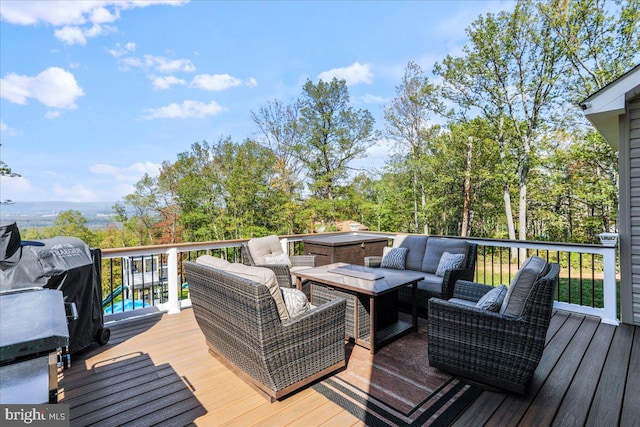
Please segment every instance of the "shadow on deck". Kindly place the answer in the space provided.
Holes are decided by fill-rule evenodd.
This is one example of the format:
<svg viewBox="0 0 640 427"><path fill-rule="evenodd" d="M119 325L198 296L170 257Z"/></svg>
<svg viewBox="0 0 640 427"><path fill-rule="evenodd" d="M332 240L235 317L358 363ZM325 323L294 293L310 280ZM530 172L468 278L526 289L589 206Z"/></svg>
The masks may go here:
<svg viewBox="0 0 640 427"><path fill-rule="evenodd" d="M361 421L339 406L309 387L281 401L270 404L208 353L204 340L191 310L187 309L176 315L152 315L110 324L112 338L104 348L95 346L75 355L72 367L60 374L61 402L71 405L71 426L100 425L167 425L172 426L195 425L336 426L364 425ZM523 426L640 425L640 408L638 404L638 392L640 388L640 328L626 325L615 327L600 323L598 319L557 311L553 317L547 338L547 345L530 391L526 396L484 391L453 424L459 426L496 425Z"/></svg>

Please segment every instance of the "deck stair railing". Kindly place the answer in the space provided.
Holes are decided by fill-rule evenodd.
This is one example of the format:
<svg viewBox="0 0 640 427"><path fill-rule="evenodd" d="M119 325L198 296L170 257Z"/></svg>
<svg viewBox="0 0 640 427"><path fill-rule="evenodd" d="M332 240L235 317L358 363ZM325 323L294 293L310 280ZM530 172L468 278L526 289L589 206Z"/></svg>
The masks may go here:
<svg viewBox="0 0 640 427"><path fill-rule="evenodd" d="M528 256L538 255L552 262L557 262L561 265L560 281L557 291L555 308L600 317L603 322L617 325L619 321L616 255L616 248L609 246L530 241L522 241L491 239L465 238L478 244L475 280L489 285L507 284L512 280L521 264ZM105 309L106 321L110 319L109 315L119 310L119 304L124 308L125 297L138 302L132 305L136 309L152 306L159 310L175 313L191 305L188 295L188 285L185 281L182 269L182 261L193 260L204 253L226 259L232 262L241 262L241 243L246 240L227 240L223 241L196 243L186 243L129 248L103 249L103 299L112 301ZM128 260L136 260L139 265L152 265L152 273L140 279L144 282L110 298L106 298L122 289L124 264ZM303 235L281 236L282 247L290 254L303 254ZM349 232L340 234L371 234L388 237L392 243L395 233ZM128 283L133 283L134 278L130 278Z"/></svg>

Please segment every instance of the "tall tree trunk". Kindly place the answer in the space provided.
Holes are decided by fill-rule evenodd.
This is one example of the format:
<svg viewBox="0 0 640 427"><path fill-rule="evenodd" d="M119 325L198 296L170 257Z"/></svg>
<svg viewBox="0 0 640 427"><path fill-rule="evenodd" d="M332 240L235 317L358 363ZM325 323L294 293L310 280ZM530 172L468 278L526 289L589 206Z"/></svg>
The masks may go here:
<svg viewBox="0 0 640 427"><path fill-rule="evenodd" d="M514 224L512 207L511 205L510 188L508 184L505 184L503 188L503 197L505 205L505 212L507 224L508 234L508 238L512 240L516 239L515 229Z"/></svg>
<svg viewBox="0 0 640 427"><path fill-rule="evenodd" d="M413 184L414 218L414 233L418 233L419 227L418 205L417 192L417 174L415 170L414 169L413 176Z"/></svg>
<svg viewBox="0 0 640 427"><path fill-rule="evenodd" d="M519 206L519 240L527 240L527 209L528 205L527 188L530 158L530 140L528 136L524 138L524 154L520 170ZM520 248L520 259L526 259L526 248Z"/></svg>
<svg viewBox="0 0 640 427"><path fill-rule="evenodd" d="M421 193L421 212L425 213L426 209L426 192L425 188L423 184L420 185ZM423 232L424 234L428 234L428 224L425 215L423 227Z"/></svg>
<svg viewBox="0 0 640 427"><path fill-rule="evenodd" d="M467 237L468 233L469 220L470 188L471 175L472 159L473 136L469 136L467 146L467 153L465 174L464 189L464 195L463 210L461 232L461 237Z"/></svg>

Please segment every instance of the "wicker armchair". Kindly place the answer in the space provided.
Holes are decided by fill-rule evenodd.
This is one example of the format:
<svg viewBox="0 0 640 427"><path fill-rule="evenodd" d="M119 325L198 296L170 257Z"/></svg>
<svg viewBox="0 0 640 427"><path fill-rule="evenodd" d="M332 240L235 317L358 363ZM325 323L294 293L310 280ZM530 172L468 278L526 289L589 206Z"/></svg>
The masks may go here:
<svg viewBox="0 0 640 427"><path fill-rule="evenodd" d="M205 337L210 353L232 370L272 402L332 372L345 366L345 316L346 302L343 298L333 300L286 321L281 321L274 301L267 287L233 274L194 262L184 262L184 267L189 286L194 315Z"/></svg>
<svg viewBox="0 0 640 427"><path fill-rule="evenodd" d="M276 275L277 280L281 287L296 287L295 283L292 282L291 270L302 268L308 268L315 267L315 255L306 255L288 256L292 264L291 268L286 264L257 264L252 255L247 242L241 243L242 260L245 265L265 267L273 270ZM303 282L302 290L309 299L310 297L310 287L308 282Z"/></svg>
<svg viewBox="0 0 640 427"><path fill-rule="evenodd" d="M466 281L458 281L455 286L453 299L448 301L436 298L429 300L428 331L428 346L429 362L432 366L465 378L502 389L522 394L527 392L543 352L548 327L553 308L554 293L558 280L559 264L548 264L546 274L534 281L526 298L520 316L513 316L505 313L504 307L498 313L475 307L475 303L494 287ZM461 305L466 301L468 305Z"/></svg>

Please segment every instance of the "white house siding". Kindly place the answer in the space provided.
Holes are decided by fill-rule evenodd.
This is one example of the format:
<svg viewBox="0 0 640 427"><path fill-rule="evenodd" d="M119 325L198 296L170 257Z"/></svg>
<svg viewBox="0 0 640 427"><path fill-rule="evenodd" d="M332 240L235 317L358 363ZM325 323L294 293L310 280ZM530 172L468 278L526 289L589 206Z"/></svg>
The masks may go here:
<svg viewBox="0 0 640 427"><path fill-rule="evenodd" d="M629 153L630 203L631 247L632 269L631 273L632 281L632 309L633 323L640 326L640 98L637 97L628 104Z"/></svg>

